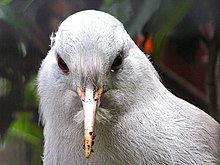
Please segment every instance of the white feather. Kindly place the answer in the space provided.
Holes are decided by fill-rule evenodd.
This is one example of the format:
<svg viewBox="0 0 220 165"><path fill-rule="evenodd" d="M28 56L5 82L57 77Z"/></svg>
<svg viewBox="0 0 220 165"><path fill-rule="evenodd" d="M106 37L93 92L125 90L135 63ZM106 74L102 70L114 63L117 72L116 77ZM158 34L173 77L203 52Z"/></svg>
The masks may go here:
<svg viewBox="0 0 220 165"><path fill-rule="evenodd" d="M215 120L196 107L178 98L169 92L161 83L156 71L143 53L138 48L126 32L120 22L108 14L102 12L89 10L77 13L67 18L61 25L56 35L52 37L52 47L47 56L44 60L40 69L38 77L38 92L40 99L40 113L44 127L44 135L45 139L44 150L44 165L50 165L95 164L99 165L128 164L220 164L220 157L219 153L220 149L220 126ZM86 159L83 148L83 117L82 104L78 96L75 91L76 87L83 87L83 82L85 77L89 77L97 86L101 85L105 85L107 91L102 95L101 104L97 112L95 127L95 131L96 137L94 147L94 152L89 159ZM123 51L125 57L122 70L112 73L111 66L119 51ZM58 66L56 57L58 53L70 69L68 74L63 73Z"/></svg>

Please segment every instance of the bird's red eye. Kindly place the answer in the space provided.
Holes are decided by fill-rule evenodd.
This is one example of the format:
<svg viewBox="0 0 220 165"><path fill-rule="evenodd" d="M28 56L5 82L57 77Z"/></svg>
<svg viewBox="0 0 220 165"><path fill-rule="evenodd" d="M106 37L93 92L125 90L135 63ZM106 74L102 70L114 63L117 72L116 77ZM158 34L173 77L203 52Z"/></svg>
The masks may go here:
<svg viewBox="0 0 220 165"><path fill-rule="evenodd" d="M60 56L58 54L57 59L58 65L61 70L65 73L68 73L69 71L69 69L66 64Z"/></svg>
<svg viewBox="0 0 220 165"><path fill-rule="evenodd" d="M122 53L120 53L115 59L112 64L111 69L112 73L113 72L118 70L122 67L123 61L124 58Z"/></svg>

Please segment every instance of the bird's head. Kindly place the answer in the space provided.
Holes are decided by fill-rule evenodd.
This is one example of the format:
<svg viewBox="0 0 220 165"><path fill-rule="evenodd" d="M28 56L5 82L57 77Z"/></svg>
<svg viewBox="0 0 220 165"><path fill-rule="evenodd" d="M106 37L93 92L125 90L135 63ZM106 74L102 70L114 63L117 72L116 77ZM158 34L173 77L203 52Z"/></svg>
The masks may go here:
<svg viewBox="0 0 220 165"><path fill-rule="evenodd" d="M111 115L100 115L99 119L105 118L105 120L110 120L110 117L126 109L134 103L137 99L136 93L141 93L146 80L148 81L148 90L152 90L151 80L156 78L156 73L150 63L142 52L137 47L124 29L122 24L111 15L97 11L82 11L67 18L60 26L56 35L51 37L51 48L40 69L38 79L38 90L42 110L41 111L45 124L52 122L66 122L71 123L69 119L78 117L80 121L84 121L84 140L86 157L88 158L92 150L92 146L94 135L94 124L98 114L101 113L101 109L106 109L106 113ZM148 96L151 97L152 93ZM143 65L149 66L144 67Z"/></svg>

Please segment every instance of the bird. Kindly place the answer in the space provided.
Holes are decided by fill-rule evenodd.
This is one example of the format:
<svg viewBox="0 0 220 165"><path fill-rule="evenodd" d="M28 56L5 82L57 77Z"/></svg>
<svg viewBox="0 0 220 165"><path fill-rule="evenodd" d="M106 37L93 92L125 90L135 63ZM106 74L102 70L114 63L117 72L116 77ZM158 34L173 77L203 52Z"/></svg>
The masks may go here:
<svg viewBox="0 0 220 165"><path fill-rule="evenodd" d="M44 142L43 165L86 165L135 165L146 164L150 165L161 164L220 164L220 124L199 108L172 94L162 83L157 71L144 53L139 49L126 31L122 23L113 16L102 11L94 10L83 10L69 16L61 23L56 33L51 35L51 47L41 65L37 77L37 88L39 99L39 115L43 126Z"/></svg>

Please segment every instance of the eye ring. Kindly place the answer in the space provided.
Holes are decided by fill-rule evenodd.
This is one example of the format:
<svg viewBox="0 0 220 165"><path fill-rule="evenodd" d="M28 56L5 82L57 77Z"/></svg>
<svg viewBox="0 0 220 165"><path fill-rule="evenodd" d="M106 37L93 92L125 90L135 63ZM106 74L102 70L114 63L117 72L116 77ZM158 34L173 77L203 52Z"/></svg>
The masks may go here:
<svg viewBox="0 0 220 165"><path fill-rule="evenodd" d="M57 61L59 68L63 71L61 72L68 73L69 72L69 68L68 67L62 58L58 55L57 56Z"/></svg>
<svg viewBox="0 0 220 165"><path fill-rule="evenodd" d="M114 72L119 70L119 68L120 70L123 64L124 57L122 52L120 52L114 60L111 67L111 71Z"/></svg>

